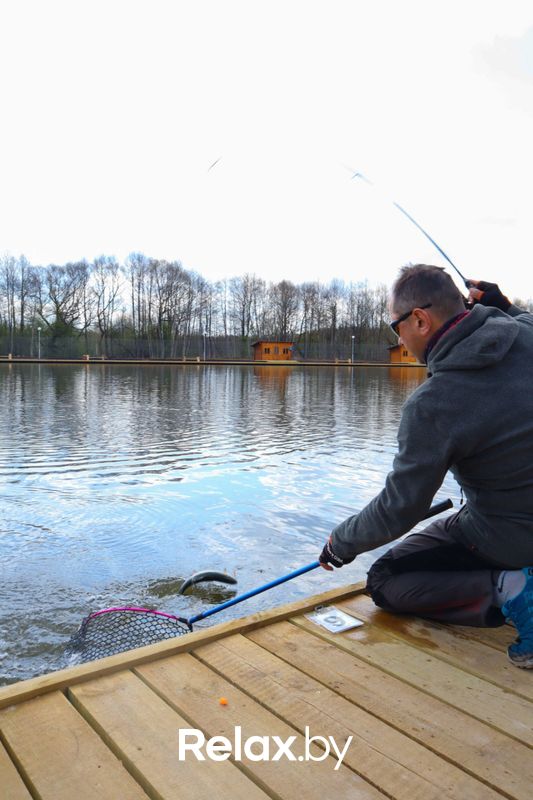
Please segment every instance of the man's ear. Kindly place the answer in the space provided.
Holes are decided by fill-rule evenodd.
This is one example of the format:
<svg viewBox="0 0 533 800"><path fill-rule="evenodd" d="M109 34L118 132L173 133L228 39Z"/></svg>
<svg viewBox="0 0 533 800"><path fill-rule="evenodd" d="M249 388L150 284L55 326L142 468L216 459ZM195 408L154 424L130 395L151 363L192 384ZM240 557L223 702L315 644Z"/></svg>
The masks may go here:
<svg viewBox="0 0 533 800"><path fill-rule="evenodd" d="M431 326L431 321L428 314L422 309L414 311L414 315L416 319L416 326L419 332L428 332Z"/></svg>

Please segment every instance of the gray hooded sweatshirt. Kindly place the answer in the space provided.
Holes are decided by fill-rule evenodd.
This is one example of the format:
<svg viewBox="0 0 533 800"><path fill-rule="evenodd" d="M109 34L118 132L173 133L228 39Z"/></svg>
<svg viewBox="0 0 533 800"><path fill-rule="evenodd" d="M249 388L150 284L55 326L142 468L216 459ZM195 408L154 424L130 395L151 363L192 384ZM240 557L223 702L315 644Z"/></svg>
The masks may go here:
<svg viewBox="0 0 533 800"><path fill-rule="evenodd" d="M455 537L468 548L498 566L516 568L533 564L533 317L512 305L507 314L496 309L476 305L472 311L439 339L428 357L429 379L413 393L404 406L398 434L399 449L383 490L359 513L347 519L332 531L332 547L342 557L349 557L376 548L405 534L425 515L448 470L452 472L464 492L467 503L453 528Z"/></svg>

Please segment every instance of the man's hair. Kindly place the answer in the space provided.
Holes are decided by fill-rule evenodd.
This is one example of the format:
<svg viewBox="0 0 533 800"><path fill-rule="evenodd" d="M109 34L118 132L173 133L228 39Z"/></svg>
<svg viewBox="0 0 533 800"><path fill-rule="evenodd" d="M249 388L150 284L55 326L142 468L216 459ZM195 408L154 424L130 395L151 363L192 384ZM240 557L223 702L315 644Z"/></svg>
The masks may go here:
<svg viewBox="0 0 533 800"><path fill-rule="evenodd" d="M465 310L463 297L450 276L440 267L422 264L402 266L399 275L392 287L391 294L392 307L396 313L402 314L414 308L418 308L430 303L434 312L446 320L460 313Z"/></svg>

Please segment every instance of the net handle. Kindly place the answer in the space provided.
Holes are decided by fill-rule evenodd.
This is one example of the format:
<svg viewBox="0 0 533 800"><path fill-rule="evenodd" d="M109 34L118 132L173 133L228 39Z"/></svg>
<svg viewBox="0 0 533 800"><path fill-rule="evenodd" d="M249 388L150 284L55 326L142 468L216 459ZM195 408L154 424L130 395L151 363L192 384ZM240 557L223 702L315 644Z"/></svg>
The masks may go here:
<svg viewBox="0 0 533 800"><path fill-rule="evenodd" d="M242 594L208 610L191 617L187 620L187 624L190 626L197 622L259 594L290 580L315 569L320 566L319 559L294 571L252 590ZM427 519L453 507L452 499L448 499L431 506L427 514L421 520Z"/></svg>
<svg viewBox="0 0 533 800"><path fill-rule="evenodd" d="M297 577L318 567L321 563L317 560L309 564L259 587L242 594L208 610L191 617L186 621L191 625L223 610L246 600L285 582Z"/></svg>

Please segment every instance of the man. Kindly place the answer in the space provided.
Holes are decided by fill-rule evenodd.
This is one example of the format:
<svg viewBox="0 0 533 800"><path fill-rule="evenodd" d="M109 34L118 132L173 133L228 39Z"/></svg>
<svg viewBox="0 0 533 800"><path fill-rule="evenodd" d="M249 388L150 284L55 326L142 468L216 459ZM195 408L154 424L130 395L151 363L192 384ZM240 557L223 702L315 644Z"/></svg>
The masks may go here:
<svg viewBox="0 0 533 800"><path fill-rule="evenodd" d="M473 281L470 296L476 305L466 312L463 297L448 274L436 266L418 265L403 268L393 287L390 301L391 325L404 346L428 367L428 380L415 391L404 406L398 434L399 449L382 491L359 513L342 522L333 531L319 558L326 570L351 562L359 554L401 537L424 517L447 471L451 470L466 498L466 505L453 516L433 522L423 532L409 535L375 562L368 574L368 588L375 603L385 609L463 625L498 626L509 618L518 629L519 639L508 648L509 659L518 667L533 668L533 316L513 306L494 284Z"/></svg>

